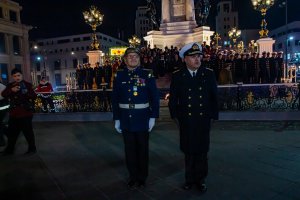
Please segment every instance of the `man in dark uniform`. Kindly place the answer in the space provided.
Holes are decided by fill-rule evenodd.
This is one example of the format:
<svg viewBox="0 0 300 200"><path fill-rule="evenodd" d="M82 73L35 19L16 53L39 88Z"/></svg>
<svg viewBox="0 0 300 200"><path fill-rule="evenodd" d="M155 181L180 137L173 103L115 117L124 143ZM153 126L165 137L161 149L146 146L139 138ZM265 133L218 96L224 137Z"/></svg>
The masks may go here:
<svg viewBox="0 0 300 200"><path fill-rule="evenodd" d="M84 68L83 70L82 65L78 65L77 69L76 70L76 77L78 84L80 90L83 90L84 88L84 78L85 80L84 73Z"/></svg>
<svg viewBox="0 0 300 200"><path fill-rule="evenodd" d="M272 55L269 59L270 76L270 83L275 83L277 82L278 70L278 63L276 57L277 52L276 54L276 52L272 52L272 54L270 55Z"/></svg>
<svg viewBox="0 0 300 200"><path fill-rule="evenodd" d="M251 57L249 59L248 64L248 68L249 80L251 84L256 83L257 83L257 75L258 65L257 54L258 53L255 52L251 53Z"/></svg>
<svg viewBox="0 0 300 200"><path fill-rule="evenodd" d="M268 54L264 51L262 52L262 56L263 57L259 58L259 77L260 83L269 83L270 78L269 63L269 59L265 56Z"/></svg>
<svg viewBox="0 0 300 200"><path fill-rule="evenodd" d="M276 62L278 65L277 79L277 83L281 83L282 81L283 76L284 78L284 67L283 56L283 52L281 51L279 52L278 52L276 60Z"/></svg>
<svg viewBox="0 0 300 200"><path fill-rule="evenodd" d="M218 120L217 86L215 75L213 71L201 66L202 49L200 43L191 43L184 46L181 50L179 56L185 60L185 67L178 71L173 73L170 89L169 107L171 118L175 120L175 123L179 125L180 133L180 149L185 155L185 185L182 187L187 190L191 189L193 185L197 185L201 193L204 193L207 189L205 181L208 171L208 161L207 154L209 150L210 138L210 127L212 119Z"/></svg>
<svg viewBox="0 0 300 200"><path fill-rule="evenodd" d="M107 82L107 88L111 88L112 71L112 67L109 62L110 61L106 60L104 66L104 79L106 84Z"/></svg>
<svg viewBox="0 0 300 200"><path fill-rule="evenodd" d="M127 67L118 71L115 76L113 87L112 99L113 113L113 118L115 121L115 128L117 132L122 133L124 141L125 147L126 164L129 172L129 180L127 184L130 189L137 187L144 187L146 179L148 175L148 154L149 133L155 125L155 118L158 118L159 114L159 95L154 76L151 71L143 69L140 65L140 53L138 49L132 48L127 48L124 55L124 59Z"/></svg>
<svg viewBox="0 0 300 200"><path fill-rule="evenodd" d="M94 69L95 80L97 87L97 89L101 89L102 79L102 78L104 75L104 71L102 65L101 67L99 62L97 62Z"/></svg>

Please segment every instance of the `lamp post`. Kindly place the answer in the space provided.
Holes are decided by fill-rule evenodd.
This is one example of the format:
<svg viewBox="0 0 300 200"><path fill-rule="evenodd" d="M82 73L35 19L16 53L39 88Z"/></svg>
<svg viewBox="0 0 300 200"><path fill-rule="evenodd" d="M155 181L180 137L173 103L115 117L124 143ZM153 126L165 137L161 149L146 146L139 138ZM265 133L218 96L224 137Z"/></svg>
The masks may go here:
<svg viewBox="0 0 300 200"><path fill-rule="evenodd" d="M261 29L259 32L260 36L260 38L267 38L268 36L268 32L269 32L266 27L267 25L267 23L265 19L266 13L269 8L274 5L274 0L251 0L252 2L252 4L255 10L260 11L262 16Z"/></svg>
<svg viewBox="0 0 300 200"><path fill-rule="evenodd" d="M286 0L282 2L279 6L281 7L285 7L285 30L286 28L285 33L285 70L284 77L287 77L288 73L288 45L289 38L288 37L288 1Z"/></svg>
<svg viewBox="0 0 300 200"><path fill-rule="evenodd" d="M229 32L228 30L228 34L229 38L233 41L234 47L235 45L237 40L241 35L241 30L237 30L236 26L235 28L234 26Z"/></svg>
<svg viewBox="0 0 300 200"><path fill-rule="evenodd" d="M99 47L100 45L97 39L96 32L97 27L101 25L102 24L104 15L100 13L100 12L97 7L92 5L89 10L90 11L85 11L83 12L83 16L85 20L86 23L91 26L92 30L93 30L92 39L93 41L91 45L91 50L99 50Z"/></svg>
<svg viewBox="0 0 300 200"><path fill-rule="evenodd" d="M216 47L214 48L218 49L219 44L219 40L221 40L220 34L216 32L215 33L213 36L213 39L215 42Z"/></svg>
<svg viewBox="0 0 300 200"><path fill-rule="evenodd" d="M134 48L140 45L141 41L136 35L133 35L131 39L130 37L128 40L130 45L130 47L134 47Z"/></svg>

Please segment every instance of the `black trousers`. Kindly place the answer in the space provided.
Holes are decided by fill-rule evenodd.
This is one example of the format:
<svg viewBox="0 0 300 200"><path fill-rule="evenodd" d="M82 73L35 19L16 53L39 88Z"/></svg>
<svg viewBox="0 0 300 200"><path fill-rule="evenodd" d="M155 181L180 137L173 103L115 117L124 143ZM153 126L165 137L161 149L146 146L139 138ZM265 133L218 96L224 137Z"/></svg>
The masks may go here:
<svg viewBox="0 0 300 200"><path fill-rule="evenodd" d="M204 183L208 173L208 162L207 153L200 153L202 154L194 155L185 154L185 175L186 183L193 184L199 184Z"/></svg>
<svg viewBox="0 0 300 200"><path fill-rule="evenodd" d="M31 116L32 117L14 118L9 118L8 125L8 144L5 150L5 152L9 153L13 153L14 151L16 142L19 135L21 131L22 131L28 144L28 151L35 151L36 149L34 131L33 133L32 120L33 117Z"/></svg>
<svg viewBox="0 0 300 200"><path fill-rule="evenodd" d="M148 171L149 149L149 134L147 131L143 132L134 132L124 131L123 129L123 136L125 147L126 166L129 172L130 179L136 181L146 181L146 179L148 175Z"/></svg>

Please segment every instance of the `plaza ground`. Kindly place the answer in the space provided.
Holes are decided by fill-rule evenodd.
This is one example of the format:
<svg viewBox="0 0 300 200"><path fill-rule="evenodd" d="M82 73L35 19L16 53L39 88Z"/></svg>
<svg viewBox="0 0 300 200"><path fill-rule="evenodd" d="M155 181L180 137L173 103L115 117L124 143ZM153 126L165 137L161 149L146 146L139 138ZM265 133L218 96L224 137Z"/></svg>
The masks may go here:
<svg viewBox="0 0 300 200"><path fill-rule="evenodd" d="M24 199L37 200L110 200L139 199L143 200L152 199L171 199L244 200L295 200L300 198L300 121L263 121L223 120L214 122L211 133L211 148L209 154L209 174L207 180L208 190L206 194L200 195L196 188L190 191L186 191L180 188L184 182L184 158L178 147L179 142L177 126L169 119L167 114L162 114L150 136L150 158L149 175L146 188L142 189L128 190L126 186L126 180L128 176L125 166L122 136L114 131L110 113L101 116L103 120L99 121L94 120L95 115L83 114L72 114L64 121L57 120L61 114L51 115L56 121L48 119L50 115L42 115L35 116L34 128L36 135L38 153L31 156L22 155L26 150L27 146L23 135L19 138L15 154L11 156L0 157L0 200ZM88 121L74 119L80 115Z"/></svg>

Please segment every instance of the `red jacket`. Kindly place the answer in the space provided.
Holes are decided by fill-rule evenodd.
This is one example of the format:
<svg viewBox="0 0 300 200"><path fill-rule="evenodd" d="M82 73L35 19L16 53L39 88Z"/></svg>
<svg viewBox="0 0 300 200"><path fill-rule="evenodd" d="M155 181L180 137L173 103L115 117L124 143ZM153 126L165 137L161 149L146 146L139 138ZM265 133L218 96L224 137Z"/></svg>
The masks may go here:
<svg viewBox="0 0 300 200"><path fill-rule="evenodd" d="M10 109L9 113L10 117L17 118L28 117L33 116L34 106L34 101L36 97L36 95L32 87L32 84L23 80L19 83L15 82L9 83L6 88L2 93L3 97L8 99L10 104ZM20 85L21 89L17 92L13 92L11 89L17 85Z"/></svg>
<svg viewBox="0 0 300 200"><path fill-rule="evenodd" d="M35 88L35 92L40 93L41 93L40 95L45 98L51 97L50 96L51 94L49 93L53 92L53 90L52 85L48 82L44 82L46 83L40 83L36 89Z"/></svg>

